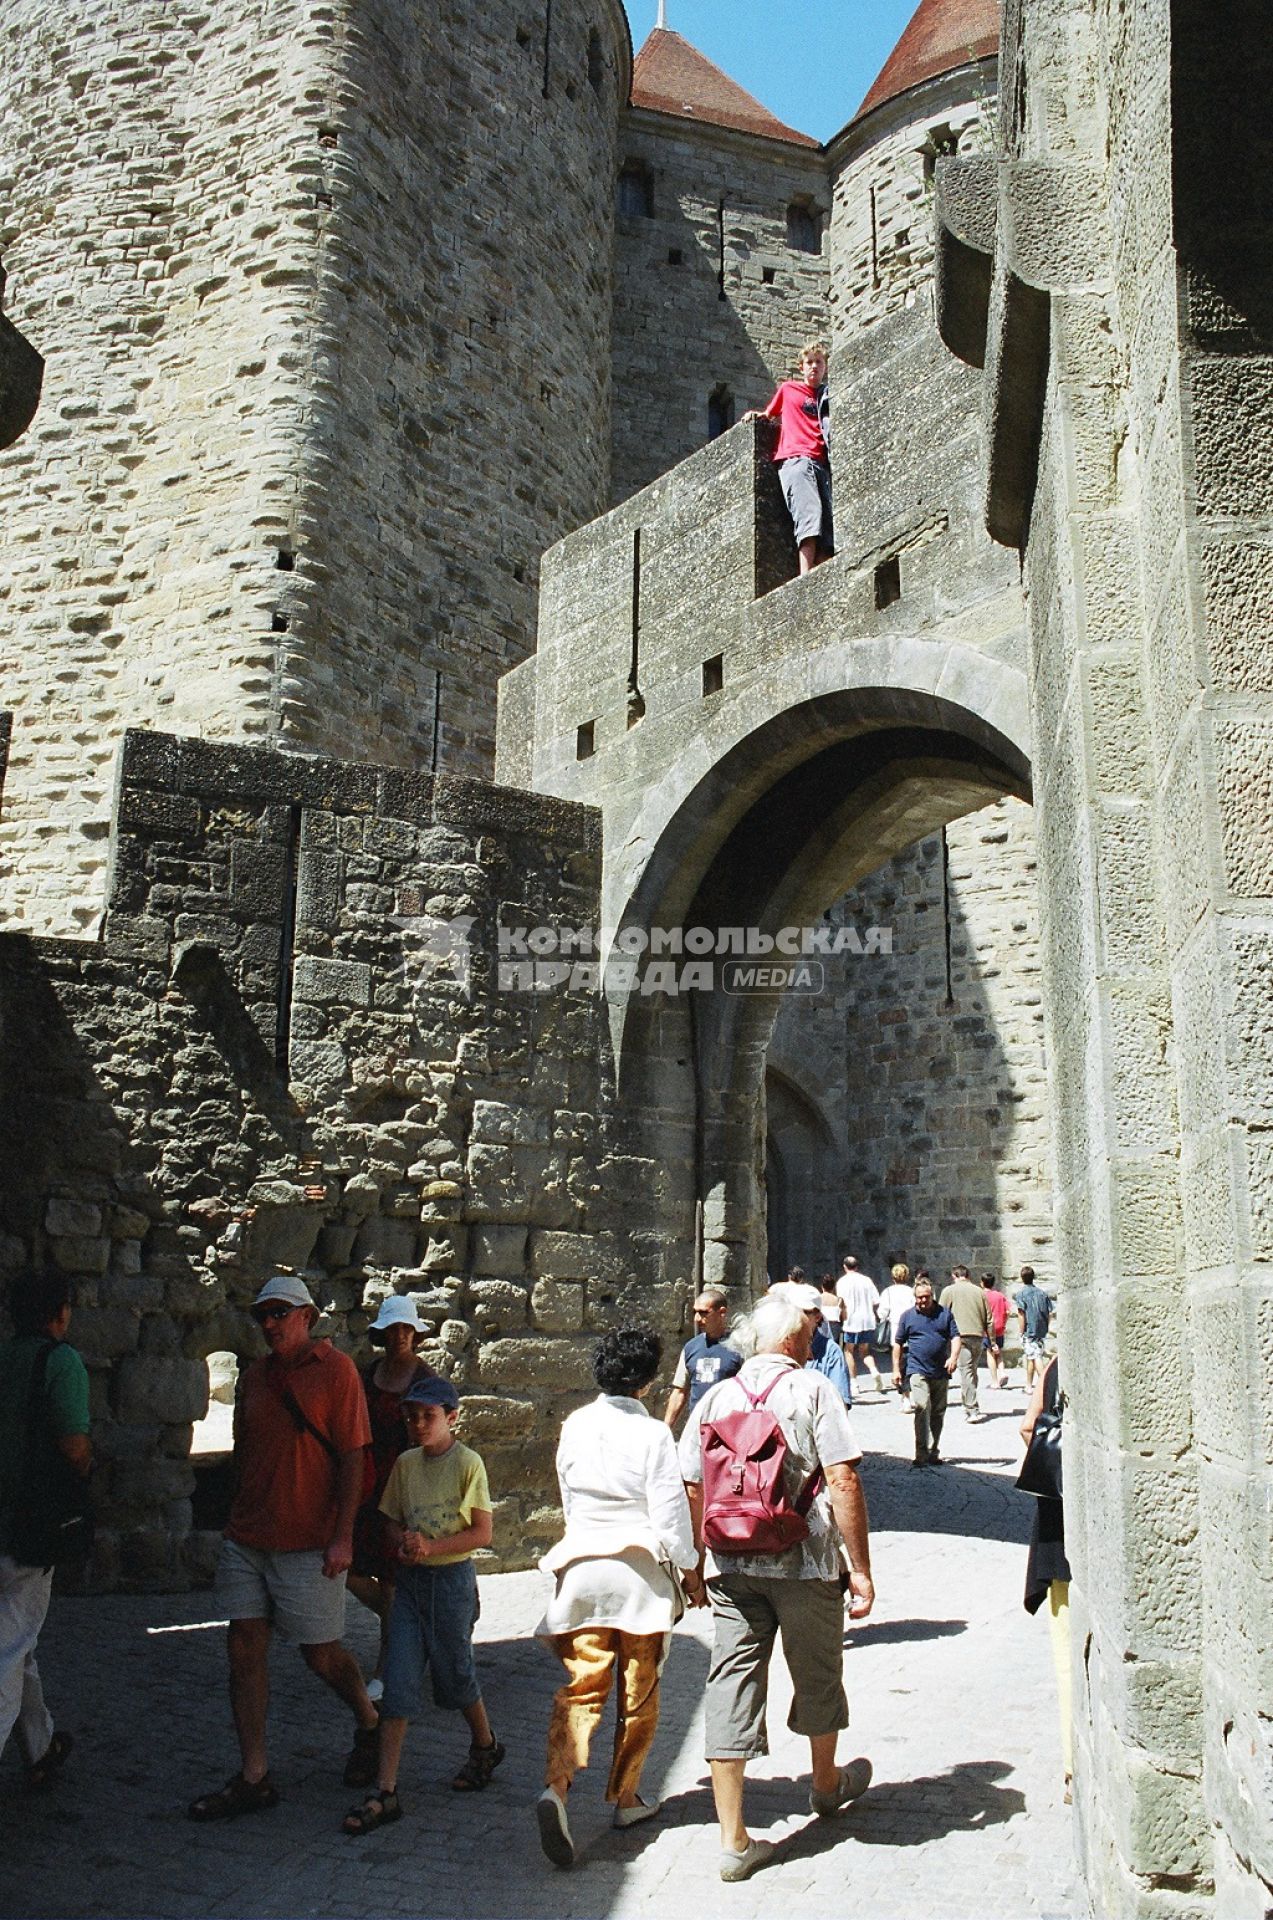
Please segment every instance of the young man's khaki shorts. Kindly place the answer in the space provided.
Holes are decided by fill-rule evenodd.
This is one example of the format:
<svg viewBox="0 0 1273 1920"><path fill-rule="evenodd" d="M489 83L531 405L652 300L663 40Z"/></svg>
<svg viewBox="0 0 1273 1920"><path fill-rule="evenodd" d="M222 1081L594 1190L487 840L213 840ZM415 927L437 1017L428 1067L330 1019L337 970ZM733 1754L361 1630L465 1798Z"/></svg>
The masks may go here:
<svg viewBox="0 0 1273 1920"><path fill-rule="evenodd" d="M841 1730L849 1724L848 1704L843 1685L844 1598L838 1581L767 1578L727 1572L708 1583L714 1623L713 1655L706 1688L706 1758L711 1759L750 1759L768 1753L766 1714L769 1665L775 1636L781 1633L782 1649L795 1689L787 1726L794 1732L809 1738Z"/></svg>
<svg viewBox="0 0 1273 1920"><path fill-rule="evenodd" d="M301 1646L323 1645L341 1638L344 1628L346 1576L324 1577L322 1550L270 1553L223 1538L216 1573L216 1598L230 1620L268 1620L282 1635Z"/></svg>

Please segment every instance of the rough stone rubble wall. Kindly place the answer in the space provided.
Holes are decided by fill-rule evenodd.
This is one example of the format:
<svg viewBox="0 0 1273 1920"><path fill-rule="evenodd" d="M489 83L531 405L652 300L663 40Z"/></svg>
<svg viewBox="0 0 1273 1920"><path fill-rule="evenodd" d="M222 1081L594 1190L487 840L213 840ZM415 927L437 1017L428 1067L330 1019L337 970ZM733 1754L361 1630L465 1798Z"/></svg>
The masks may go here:
<svg viewBox="0 0 1273 1920"><path fill-rule="evenodd" d="M47 358L46 390L33 427L0 461L0 609L6 702L17 711L5 841L16 875L6 906L18 923L52 931L91 927L101 909L110 761L123 726L150 724L402 764L437 763L473 775L491 768L496 678L533 646L538 559L545 545L604 506L608 481L610 256L615 131L629 53L619 8L559 0L549 48L517 0L470 9L420 9L409 0L258 0L204 8L91 0L71 10L17 0L0 57L0 189L11 314Z"/></svg>
<svg viewBox="0 0 1273 1920"><path fill-rule="evenodd" d="M0 1210L0 1265L44 1264L72 1275L77 1291L75 1339L90 1367L101 1523L100 1580L169 1583L206 1575L213 1536L192 1530L190 1428L207 1406L207 1354L259 1350L245 1306L277 1262L305 1273L339 1345L366 1361L365 1325L386 1292L410 1293L433 1329L424 1355L463 1387L465 1431L487 1458L495 1498L498 1565L530 1565L558 1524L552 1454L561 1416L589 1390L591 1336L635 1310L673 1332L681 1322L684 1287L667 1283L669 1228L649 1207L652 1169L623 1152L608 1079L605 1028L593 995L499 993L498 926L588 921L595 912L599 853L589 810L485 786L133 733L126 742L107 929L101 945L0 935L0 1141L7 1170Z"/></svg>

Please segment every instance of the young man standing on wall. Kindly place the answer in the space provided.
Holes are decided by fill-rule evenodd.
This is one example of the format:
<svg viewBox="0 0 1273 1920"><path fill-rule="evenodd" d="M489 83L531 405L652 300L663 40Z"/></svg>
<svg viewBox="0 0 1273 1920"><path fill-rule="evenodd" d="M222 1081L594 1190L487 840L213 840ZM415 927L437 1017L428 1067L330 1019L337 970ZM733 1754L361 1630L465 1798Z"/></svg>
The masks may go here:
<svg viewBox="0 0 1273 1920"><path fill-rule="evenodd" d="M802 577L835 552L831 489L829 400L827 385L827 351L821 343L811 343L799 354L800 378L782 382L765 410L745 413L744 420L778 419L779 433L774 455L794 529Z"/></svg>

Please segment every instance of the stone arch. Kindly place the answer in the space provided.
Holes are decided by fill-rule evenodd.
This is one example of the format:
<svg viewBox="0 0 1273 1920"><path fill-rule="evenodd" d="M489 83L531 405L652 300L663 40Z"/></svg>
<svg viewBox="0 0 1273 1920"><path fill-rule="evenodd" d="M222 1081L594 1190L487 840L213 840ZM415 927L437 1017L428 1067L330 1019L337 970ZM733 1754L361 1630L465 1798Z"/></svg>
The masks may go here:
<svg viewBox="0 0 1273 1920"><path fill-rule="evenodd" d="M720 716L712 732L694 739L647 793L632 831L610 865L607 923L621 933L659 929L756 927L764 939L810 926L858 880L924 835L1006 794L1031 799L1025 680L1016 669L959 644L928 641L854 641L828 646L775 674L769 712L757 716L754 696ZM694 1269L702 1280L751 1289L764 1269L765 1074L768 1046L782 987L762 982L745 992L669 996L626 984L609 991L622 1096L653 1131L651 1146L694 1211Z"/></svg>

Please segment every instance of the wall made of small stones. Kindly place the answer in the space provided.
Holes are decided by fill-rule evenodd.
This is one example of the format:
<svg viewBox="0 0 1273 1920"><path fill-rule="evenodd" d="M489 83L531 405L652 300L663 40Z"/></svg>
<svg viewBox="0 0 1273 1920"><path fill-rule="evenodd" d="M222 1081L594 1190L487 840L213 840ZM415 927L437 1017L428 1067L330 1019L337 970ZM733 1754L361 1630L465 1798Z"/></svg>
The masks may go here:
<svg viewBox="0 0 1273 1920"><path fill-rule="evenodd" d="M4 845L13 872L3 904L10 923L44 931L92 930L102 909L111 763L123 727L140 724L484 776L492 767L496 678L533 647L538 559L545 545L604 506L608 482L610 289L615 135L631 52L618 0L559 0L550 13L515 0L438 10L406 0L260 0L204 7L94 0L70 10L17 0L0 53L0 223L10 317L47 361L43 397L31 427L0 460L0 670L16 721Z"/></svg>
<svg viewBox="0 0 1273 1920"><path fill-rule="evenodd" d="M930 835L854 889L835 909L834 920L860 929L888 928L892 952L842 955L828 962L828 991L818 1000L787 995L775 1029L771 1054L812 1098L830 1084L841 1171L837 1240L877 1276L895 1260L927 1265L938 1276L959 1260L1011 1276L1027 1261L1051 1284L1064 1283L1053 1252L1052 1181L1032 819L1023 802L1007 800L950 824L945 835ZM807 1249L819 1266L832 1264L835 1242Z"/></svg>
<svg viewBox="0 0 1273 1920"><path fill-rule="evenodd" d="M619 503L692 453L708 439L708 400L719 386L733 395L738 419L746 409L766 405L778 380L790 376L801 345L827 334L828 240L824 231L817 255L788 246L787 208L796 199L806 200L824 225L831 205L825 161L820 152L632 109L621 124L619 164L637 163L649 170L652 215L618 213L615 224L614 439L611 500Z"/></svg>
<svg viewBox="0 0 1273 1920"><path fill-rule="evenodd" d="M499 991L498 927L591 921L600 861L595 818L588 809L480 785L131 732L126 741L105 937L98 944L0 935L0 1140L7 1172L0 1201L0 1265L54 1267L73 1276L77 1301L72 1336L90 1366L100 1532L98 1582L171 1584L205 1577L215 1545L188 1450L208 1397L207 1354L260 1351L246 1306L277 1264L303 1272L340 1347L367 1361L366 1324L388 1292L410 1294L431 1326L424 1355L462 1388L465 1433L485 1455L496 1500L496 1565L530 1565L558 1526L553 1456L561 1416L591 1391L590 1348L596 1332L636 1313L677 1334L687 1286L670 1251L675 1234L646 1195L648 1164L626 1152L610 1089L607 1036L597 996L567 988L550 996Z"/></svg>

